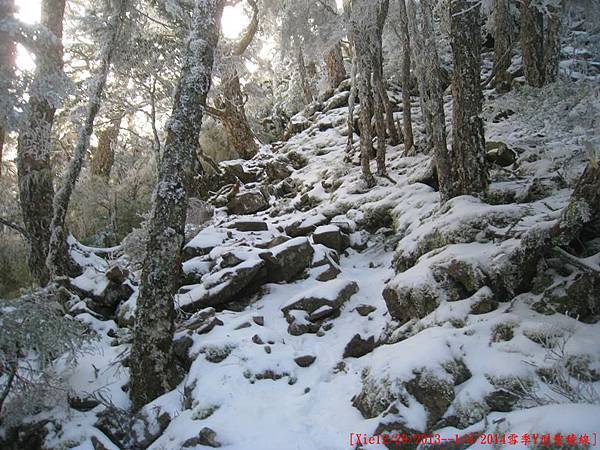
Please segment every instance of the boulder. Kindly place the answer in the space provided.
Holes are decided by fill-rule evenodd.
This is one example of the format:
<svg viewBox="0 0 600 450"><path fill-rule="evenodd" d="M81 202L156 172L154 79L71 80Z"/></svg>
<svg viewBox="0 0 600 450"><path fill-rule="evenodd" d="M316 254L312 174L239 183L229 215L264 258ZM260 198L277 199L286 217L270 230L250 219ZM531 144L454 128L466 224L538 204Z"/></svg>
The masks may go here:
<svg viewBox="0 0 600 450"><path fill-rule="evenodd" d="M376 346L375 337L371 336L367 339L363 339L360 334L356 334L348 343L345 348L343 355L343 358L352 357L359 358L373 351Z"/></svg>
<svg viewBox="0 0 600 450"><path fill-rule="evenodd" d="M515 163L517 159L517 153L511 149L503 142L487 141L486 144L486 157L489 162L496 164L502 167L507 167Z"/></svg>
<svg viewBox="0 0 600 450"><path fill-rule="evenodd" d="M260 283L254 283L257 279L261 279L262 272L265 267L264 261L258 259L245 261L232 268L223 269L209 276L210 280L184 293L180 292L176 297L177 302L183 311L188 313L197 311L204 308L218 306L225 304L241 296L246 296L251 294L256 291Z"/></svg>
<svg viewBox="0 0 600 450"><path fill-rule="evenodd" d="M237 229L238 231L245 232L252 232L267 231L268 227L267 223L263 221L237 221L229 226L229 228Z"/></svg>
<svg viewBox="0 0 600 450"><path fill-rule="evenodd" d="M282 308L284 315L288 316L290 311L295 310L307 311L310 315L325 306L339 310L359 289L356 282L347 280L332 280L332 281L321 283L314 288L307 291L293 298L287 305Z"/></svg>
<svg viewBox="0 0 600 450"><path fill-rule="evenodd" d="M349 98L351 93L347 91L342 91L327 100L324 104L324 111L327 112L333 109L344 107L348 105Z"/></svg>
<svg viewBox="0 0 600 450"><path fill-rule="evenodd" d="M327 268L328 269L323 270L316 278L318 281L327 282L325 281L330 281L337 278L337 276L342 272L339 268L332 264L329 264Z"/></svg>
<svg viewBox="0 0 600 450"><path fill-rule="evenodd" d="M403 324L414 318L422 318L433 312L438 305L438 301L437 296L433 289L427 286L386 286L383 291L383 296L387 307L391 317Z"/></svg>
<svg viewBox="0 0 600 450"><path fill-rule="evenodd" d="M298 276L311 264L314 251L307 238L300 237L285 242L270 249L270 251L259 254L260 258L264 261L265 269L266 282L287 282Z"/></svg>
<svg viewBox="0 0 600 450"><path fill-rule="evenodd" d="M271 182L283 180L287 178L291 175L292 171L287 164L282 161L278 160L272 160L267 162L265 166L265 170L268 178Z"/></svg>
<svg viewBox="0 0 600 450"><path fill-rule="evenodd" d="M316 228L313 234L313 239L316 244L322 244L341 253L342 252L349 247L350 243L349 236L346 234L341 232L337 226L333 225L327 225L323 226L320 226Z"/></svg>
<svg viewBox="0 0 600 450"><path fill-rule="evenodd" d="M228 211L230 214L243 215L253 214L264 210L268 208L269 204L263 193L257 190L252 190L239 193L233 198L229 202L227 206Z"/></svg>
<svg viewBox="0 0 600 450"><path fill-rule="evenodd" d="M312 233L320 226L327 223L328 219L322 214L316 214L318 215L311 216L301 221L294 222L294 223L285 227L285 233L292 237L307 236Z"/></svg>

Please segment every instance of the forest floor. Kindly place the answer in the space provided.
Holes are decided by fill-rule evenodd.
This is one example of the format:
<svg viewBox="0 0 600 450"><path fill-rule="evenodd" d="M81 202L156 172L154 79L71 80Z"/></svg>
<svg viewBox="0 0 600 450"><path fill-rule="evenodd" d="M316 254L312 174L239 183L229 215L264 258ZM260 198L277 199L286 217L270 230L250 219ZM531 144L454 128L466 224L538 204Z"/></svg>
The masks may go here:
<svg viewBox="0 0 600 450"><path fill-rule="evenodd" d="M538 90L520 86L502 97L487 91L485 107L486 140L504 143L500 153L490 148L490 158L504 165L492 164L490 194L483 200L465 195L440 206L432 175L429 155L403 157L403 145L388 148L388 178L377 177L377 186L369 190L362 180L356 154L346 163L347 92L341 89L320 110L293 118L307 128L274 148L265 147L252 162L238 162L246 173L260 174L236 195L263 195L269 202L260 212L237 216L221 206L187 246L184 267L189 283L178 294L177 355L187 371L178 388L149 404L135 417L128 413L128 369L122 365L130 345L130 326L137 293L135 273L128 282L135 292L119 309L115 320L105 320L84 301L72 303L73 314L96 330L100 339L73 366L61 361L56 368L76 397L96 399L86 408L55 408L30 420L53 419L46 440L48 448L100 449L139 448L159 449L204 448L219 444L230 449L297 449L386 448L367 437L388 432L394 441L402 434L434 433L433 442L450 444L471 434L494 433L501 441L496 448L526 448L523 434L576 436L582 445L600 431L600 315L593 304L580 310L569 301L582 276L578 268L553 261L524 289L521 282L528 268L523 249L532 235L555 224L588 157L585 141L599 146L595 117L600 117L600 87L596 81L559 82ZM76 255L88 269L73 283L89 293L99 293L108 283L105 270L116 263L127 264L126 254L110 261L95 255L96 251L77 246ZM417 97L412 98L418 143L424 138ZM268 180L262 173L268 167L284 172L284 181ZM581 260L596 272L600 269L600 253ZM491 446L480 438L470 449ZM451 117L451 96L446 98L447 118ZM398 91L391 91L395 103L401 103ZM412 448L400 442L396 448Z"/></svg>

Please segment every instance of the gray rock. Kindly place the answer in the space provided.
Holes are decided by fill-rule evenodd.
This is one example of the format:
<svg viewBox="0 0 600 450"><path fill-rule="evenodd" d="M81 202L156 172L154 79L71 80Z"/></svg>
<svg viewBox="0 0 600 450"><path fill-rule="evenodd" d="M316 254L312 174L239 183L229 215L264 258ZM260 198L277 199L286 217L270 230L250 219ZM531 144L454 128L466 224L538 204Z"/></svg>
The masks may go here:
<svg viewBox="0 0 600 450"><path fill-rule="evenodd" d="M287 178L291 175L292 171L287 164L282 161L276 160L272 160L266 163L265 170L268 178L270 182L279 181Z"/></svg>
<svg viewBox="0 0 600 450"><path fill-rule="evenodd" d="M251 319L255 322L254 323L260 326L264 326L264 317L262 316L255 316Z"/></svg>
<svg viewBox="0 0 600 450"><path fill-rule="evenodd" d="M322 226L317 228L313 234L313 239L316 244L321 244L327 247L335 250L340 253L350 246L349 236L346 234L341 232L338 227L331 225L327 226Z"/></svg>
<svg viewBox="0 0 600 450"><path fill-rule="evenodd" d="M337 267L331 264L329 264L328 268L320 273L317 277L316 279L323 282L330 281L336 278L342 272Z"/></svg>
<svg viewBox="0 0 600 450"><path fill-rule="evenodd" d="M186 448L201 446L205 446L213 448L217 448L221 447L221 443L217 441L216 436L216 432L211 429L207 427L203 427L200 431L196 437L191 438L187 440L183 443L183 447Z"/></svg>
<svg viewBox="0 0 600 450"><path fill-rule="evenodd" d="M238 231L245 232L250 232L267 231L268 227L267 223L263 221L237 221L229 226L229 228L237 229Z"/></svg>
<svg viewBox="0 0 600 450"><path fill-rule="evenodd" d="M502 167L507 167L515 163L517 158L516 152L509 148L505 143L501 142L487 141L486 144L487 160Z"/></svg>
<svg viewBox="0 0 600 450"><path fill-rule="evenodd" d="M304 368L308 367L312 365L316 359L316 356L310 355L303 355L305 356L298 357L294 359L294 360L298 366Z"/></svg>
<svg viewBox="0 0 600 450"><path fill-rule="evenodd" d="M292 299L292 301L282 308L282 312L287 316L293 310L300 310L308 312L309 314L314 312L325 306L336 309L340 309L359 289L357 283L353 281L343 280L334 280L329 282L323 283L312 289L306 293Z"/></svg>
<svg viewBox="0 0 600 450"><path fill-rule="evenodd" d="M438 304L438 300L437 296L433 290L426 286L405 286L395 287L387 286L383 291L383 295L386 305L391 316L402 324L414 318L422 318L434 311Z"/></svg>
<svg viewBox="0 0 600 450"><path fill-rule="evenodd" d="M348 343L345 348L343 355L343 358L352 357L359 358L373 351L376 346L375 337L371 336L366 340L361 337L360 334L356 334Z"/></svg>
<svg viewBox="0 0 600 450"><path fill-rule="evenodd" d="M257 212L262 211L268 208L269 204L262 192L254 190L255 191L247 191L237 194L234 198L230 200L227 206L228 211L230 214L243 215L253 214Z"/></svg>
<svg viewBox="0 0 600 450"><path fill-rule="evenodd" d="M297 238L271 248L270 251L259 254L260 258L264 260L265 265L266 281L275 283L280 282L287 282L298 276L311 264L314 251L307 238Z"/></svg>
<svg viewBox="0 0 600 450"><path fill-rule="evenodd" d="M364 317L375 311L377 308L373 306L369 305L365 305L363 304L356 307L356 311L362 316Z"/></svg>
<svg viewBox="0 0 600 450"><path fill-rule="evenodd" d="M217 306L225 304L241 296L248 295L254 292L257 288L254 283L256 279L261 277L265 264L261 259L254 262L234 268L222 269L220 277L215 277L218 281L211 286L204 286L204 288L196 288L187 293L187 295L181 296L180 302L181 308L184 312L194 312L204 308Z"/></svg>

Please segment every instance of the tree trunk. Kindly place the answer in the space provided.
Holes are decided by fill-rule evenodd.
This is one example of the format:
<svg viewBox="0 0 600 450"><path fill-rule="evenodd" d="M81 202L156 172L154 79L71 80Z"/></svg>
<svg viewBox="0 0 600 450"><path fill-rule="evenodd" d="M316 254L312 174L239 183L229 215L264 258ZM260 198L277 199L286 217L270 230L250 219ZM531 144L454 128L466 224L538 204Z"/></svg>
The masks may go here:
<svg viewBox="0 0 600 450"><path fill-rule="evenodd" d="M307 76L307 74L302 45L298 45L297 56L297 61L303 92L305 105L308 105L313 102L313 97L309 82Z"/></svg>
<svg viewBox="0 0 600 450"><path fill-rule="evenodd" d="M536 6L532 4L535 0L522 0L521 9L521 42L524 72L527 83L534 87L542 87L544 83L544 54L543 43L544 39L543 34L543 15Z"/></svg>
<svg viewBox="0 0 600 450"><path fill-rule="evenodd" d="M412 127L411 104L411 97L410 92L411 86L410 67L411 69L410 42L410 36L408 26L408 19L405 0L398 0L400 11L400 34L402 42L402 88L403 112L404 155L411 154L414 144L414 139Z"/></svg>
<svg viewBox="0 0 600 450"><path fill-rule="evenodd" d="M425 49L424 48L424 39L419 35L421 33L417 16L417 7L414 0L406 0L408 24L410 35L414 37L411 41L412 54L415 65L419 97L420 106L426 134L426 148L428 152L433 146L433 116L427 101L427 83L426 70L424 60Z"/></svg>
<svg viewBox="0 0 600 450"><path fill-rule="evenodd" d="M114 163L115 147L116 147L121 125L122 116L112 120L110 125L98 133L98 145L96 150L93 155L90 167L90 171L92 175L107 180L109 179L111 170Z"/></svg>
<svg viewBox="0 0 600 450"><path fill-rule="evenodd" d="M421 45L422 53L419 57L424 71L424 80L425 84L424 101L431 118L431 140L433 144L435 165L437 170L441 198L443 202L449 199L452 187L451 166L447 147L445 117L442 88L440 78L440 69L433 22L432 6L429 0L421 0L420 4L421 10L421 27L419 35L423 41ZM410 13L415 7L414 0L409 0L408 5L410 17L414 15Z"/></svg>
<svg viewBox="0 0 600 450"><path fill-rule="evenodd" d="M27 233L29 249L28 264L34 280L41 286L45 286L49 280L49 274L46 263L51 233L50 228L52 217L52 204L54 193L51 161L52 139L51 133L57 104L48 100L47 94L48 86L60 97L58 82L61 78L63 65L63 53L61 45L50 48L37 56L34 81L31 87L26 119L18 137L17 159L19 194L24 226ZM60 41L62 40L65 0L43 0L41 8L41 24Z"/></svg>
<svg viewBox="0 0 600 450"><path fill-rule="evenodd" d="M544 83L550 83L556 81L559 74L559 68L561 45L560 39L561 37L562 2L556 6L552 5L548 5L549 14L546 33L546 40L544 50Z"/></svg>
<svg viewBox="0 0 600 450"><path fill-rule="evenodd" d="M131 355L131 399L136 410L173 388L177 381L172 347L174 313L173 296L177 290L181 271L181 260L186 214L188 203L188 189L192 178L204 108L210 87L215 48L218 42L221 17L224 5L224 0L196 0L190 37L176 93L172 112L159 171L159 180L154 198L154 204L148 227L148 240L144 268L142 273Z"/></svg>
<svg viewBox="0 0 600 450"><path fill-rule="evenodd" d="M494 19L495 23L494 40L494 66L493 70L494 74L492 84L499 92L508 92L511 88L512 79L508 70L511 64L512 54L512 33L510 9L510 0L494 0Z"/></svg>
<svg viewBox="0 0 600 450"><path fill-rule="evenodd" d="M352 59L351 80L351 87L348 105L348 121L347 119L348 134L346 150L346 157L349 161L350 156L353 152L354 136L354 113L355 105L357 94L357 59L355 54Z"/></svg>
<svg viewBox="0 0 600 450"><path fill-rule="evenodd" d="M342 81L346 79L347 75L344 65L343 57L341 49L341 45L339 42L334 45L334 47L325 54L325 63L327 68L328 82L330 89L336 89Z"/></svg>
<svg viewBox="0 0 600 450"><path fill-rule="evenodd" d="M397 145L402 141L394 119L391 104L387 92L387 84L384 77L383 68L383 31L389 8L389 0L379 0L378 7L375 47L373 50L372 60L373 81L374 95L380 97L383 108L385 123L384 125L387 130L390 140L391 145ZM382 172L385 173L385 166Z"/></svg>
<svg viewBox="0 0 600 450"><path fill-rule="evenodd" d="M452 88L453 101L452 130L453 135L451 156L452 174L452 188L448 196L471 195L480 194L487 189L489 182L487 170L483 121L479 116L482 110L483 96L481 86L481 29L480 4L475 6L468 0L453 0L450 2L451 44L454 64Z"/></svg>
<svg viewBox="0 0 600 450"><path fill-rule="evenodd" d="M113 56L119 42L120 33L128 10L128 0L121 0L117 5L109 21L109 37L102 51L96 82L91 93L83 126L79 134L72 158L64 175L59 189L54 197L53 204L53 215L51 225L51 235L47 260L47 266L51 276L54 279L71 274L76 268L70 258L67 245L67 235L66 218L71 196L77 180L80 174L93 130L95 118L100 108L102 97L111 65Z"/></svg>
<svg viewBox="0 0 600 450"><path fill-rule="evenodd" d="M16 45L6 32L0 32L0 178L2 174L3 151L5 142L5 136L8 132L8 117L12 108L12 103L10 100L12 86L14 78L14 71L16 51ZM12 17L16 10L14 0L0 0L0 21Z"/></svg>
<svg viewBox="0 0 600 450"><path fill-rule="evenodd" d="M259 146L256 142L256 138L249 125L245 111L245 101L242 93L238 74L234 70L234 73L227 76L224 82L223 95L221 100L214 104L220 109L220 113L219 117L224 125L229 142L237 152L240 158L248 160L252 158L257 154Z"/></svg>

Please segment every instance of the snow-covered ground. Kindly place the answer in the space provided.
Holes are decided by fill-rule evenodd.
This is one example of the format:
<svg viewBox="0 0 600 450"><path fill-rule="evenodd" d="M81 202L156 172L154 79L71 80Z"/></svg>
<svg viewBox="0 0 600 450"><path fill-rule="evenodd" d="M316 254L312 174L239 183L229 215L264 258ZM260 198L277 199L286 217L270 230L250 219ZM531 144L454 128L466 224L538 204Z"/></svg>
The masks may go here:
<svg viewBox="0 0 600 450"><path fill-rule="evenodd" d="M251 165L279 158L289 167L301 155L306 161L291 172L292 195L283 197L271 192L269 208L250 216L232 217L222 207L189 244L184 270L196 281L181 289L175 301L182 310L175 340L181 344L190 369L178 388L146 406L139 421L128 412L128 369L122 365L131 343L126 325L135 311L136 292L119 308L119 323L100 320L81 303L73 306L78 318L98 332L100 340L73 366L56 365L77 397L93 396L102 402L88 411L53 409L34 418L52 418L55 423L46 439L48 448L99 449L137 448L162 449L205 448L208 427L222 446L234 450L329 449L356 448L356 435L433 433L435 438L452 440L472 434L488 433L506 437L496 448L528 448L522 435L561 435L594 440L600 431L600 323L583 323L568 311L552 312L547 291L571 275L551 272L543 285L524 290L518 285L525 268L520 250L530 236L556 222L587 159L584 140L599 148L600 87L594 81L559 82L539 90L520 88L500 98L489 92L485 110L487 139L504 143L516 152L516 162L505 168L494 166L489 198L459 197L441 207L438 194L427 182L430 177L430 155L404 157L402 146L388 148L388 166L391 179L378 178L378 186L369 190L361 179L357 156L345 162L346 107L336 108L307 118L310 126L273 151L265 148ZM263 261L278 257L296 245L310 251L309 267L287 280L273 283ZM90 266L74 285L97 295L106 287L105 262L91 253L79 259ZM208 304L223 295L242 269L263 280L258 287L249 284L213 309ZM347 234L347 242L336 252L319 243L316 235ZM114 428L119 421L126 433L140 427L138 435L151 435L144 444L124 438ZM248 219L265 225L261 231L239 231L231 226ZM423 138L417 98L412 99L418 138ZM492 445L480 439L469 448L488 448ZM117 422L97 418L112 410ZM587 260L591 267L600 268L598 255ZM385 448L383 444L367 443L358 448ZM243 188L255 192L260 182ZM286 233L301 236L285 242Z"/></svg>

